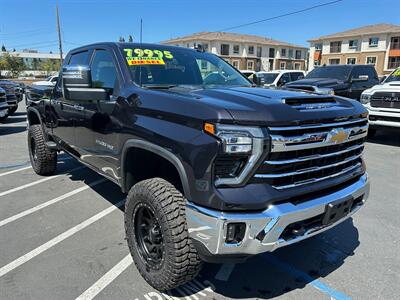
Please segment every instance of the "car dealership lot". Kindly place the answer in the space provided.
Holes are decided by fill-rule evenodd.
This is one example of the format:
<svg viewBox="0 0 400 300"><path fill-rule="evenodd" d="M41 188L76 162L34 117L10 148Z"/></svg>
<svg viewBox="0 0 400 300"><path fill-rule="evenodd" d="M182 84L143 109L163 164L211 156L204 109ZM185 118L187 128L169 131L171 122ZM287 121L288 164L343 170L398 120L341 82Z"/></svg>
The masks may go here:
<svg viewBox="0 0 400 300"><path fill-rule="evenodd" d="M74 299L80 296L84 299L167 299L181 298L189 300L242 298L323 299L398 299L400 282L399 234L400 190L398 183L400 172L400 135L398 131L381 132L367 144L365 156L372 184L370 197L365 207L351 219L328 231L303 242L252 258L243 264L206 265L196 281L167 294L162 294L154 290L142 279L132 263L124 235L122 206L124 197L117 186L86 168L64 154L60 154L58 172L50 177L36 176L30 167L26 142L26 125L24 109L20 109L16 114L0 125L0 299Z"/></svg>

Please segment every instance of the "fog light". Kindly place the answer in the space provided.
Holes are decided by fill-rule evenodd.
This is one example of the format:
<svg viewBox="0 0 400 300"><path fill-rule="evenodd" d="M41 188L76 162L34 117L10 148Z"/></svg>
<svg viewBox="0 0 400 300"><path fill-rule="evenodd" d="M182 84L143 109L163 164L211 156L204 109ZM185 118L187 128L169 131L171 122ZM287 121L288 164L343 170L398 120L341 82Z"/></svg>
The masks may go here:
<svg viewBox="0 0 400 300"><path fill-rule="evenodd" d="M231 244L235 244L240 243L243 239L245 234L246 228L246 224L244 223L229 223L227 226L227 232L226 239L226 243Z"/></svg>

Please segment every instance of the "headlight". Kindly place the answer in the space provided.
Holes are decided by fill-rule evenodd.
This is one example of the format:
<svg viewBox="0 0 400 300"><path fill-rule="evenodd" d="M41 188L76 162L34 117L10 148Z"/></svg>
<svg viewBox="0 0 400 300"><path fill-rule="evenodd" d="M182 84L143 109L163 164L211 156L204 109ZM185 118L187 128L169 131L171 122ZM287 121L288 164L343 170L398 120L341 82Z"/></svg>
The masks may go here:
<svg viewBox="0 0 400 300"><path fill-rule="evenodd" d="M361 94L360 101L362 104L366 104L370 103L371 95L369 94Z"/></svg>
<svg viewBox="0 0 400 300"><path fill-rule="evenodd" d="M316 87L315 89L315 93L316 92L320 94L336 95L335 94L335 93L333 89L329 88L320 88Z"/></svg>
<svg viewBox="0 0 400 300"><path fill-rule="evenodd" d="M266 137L266 133L261 127L255 127L234 125L205 123L203 128L205 132L211 134L220 140L222 144L223 157L221 157L225 162L225 167L227 167L226 161L230 160L232 168L232 172L227 172L230 174L223 177L221 175L217 176L215 183L217 186L222 185L238 185L242 183L253 169L255 165L262 156L264 147L264 141Z"/></svg>

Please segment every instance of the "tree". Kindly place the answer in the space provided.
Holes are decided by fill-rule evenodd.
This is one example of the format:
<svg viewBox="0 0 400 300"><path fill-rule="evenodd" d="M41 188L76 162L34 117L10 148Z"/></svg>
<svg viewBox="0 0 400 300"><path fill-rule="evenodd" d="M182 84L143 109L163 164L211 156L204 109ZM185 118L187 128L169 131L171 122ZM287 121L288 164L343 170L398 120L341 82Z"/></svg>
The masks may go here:
<svg viewBox="0 0 400 300"><path fill-rule="evenodd" d="M12 52L16 52L16 49L14 47Z"/></svg>
<svg viewBox="0 0 400 300"><path fill-rule="evenodd" d="M128 37L128 42L132 43L133 42L133 38L130 34Z"/></svg>
<svg viewBox="0 0 400 300"><path fill-rule="evenodd" d="M124 37L120 36L119 38L119 42L125 42L125 41Z"/></svg>
<svg viewBox="0 0 400 300"><path fill-rule="evenodd" d="M6 52L1 55L0 60L0 68L1 70L10 71L13 77L17 76L21 71L25 70L25 65L22 58L21 58L16 55L11 56L8 52Z"/></svg>
<svg viewBox="0 0 400 300"><path fill-rule="evenodd" d="M1 48L2 53L3 52L6 52L7 51L4 45L4 43Z"/></svg>
<svg viewBox="0 0 400 300"><path fill-rule="evenodd" d="M59 71L61 64L60 66L60 61L57 59L47 59L40 62L38 68L39 70L44 71L46 72L46 76L47 76L49 72L55 71Z"/></svg>

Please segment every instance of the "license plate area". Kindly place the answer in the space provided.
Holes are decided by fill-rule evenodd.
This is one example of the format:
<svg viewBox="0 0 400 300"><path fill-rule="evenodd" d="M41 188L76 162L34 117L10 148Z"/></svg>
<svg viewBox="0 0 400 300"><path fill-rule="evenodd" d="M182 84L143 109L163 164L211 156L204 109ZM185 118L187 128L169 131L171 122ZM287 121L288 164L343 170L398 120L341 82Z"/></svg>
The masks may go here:
<svg viewBox="0 0 400 300"><path fill-rule="evenodd" d="M323 218L322 223L324 225L328 225L334 223L339 220L346 216L350 212L354 199L352 198L348 198L346 199L342 199L329 203L326 207L325 214Z"/></svg>

